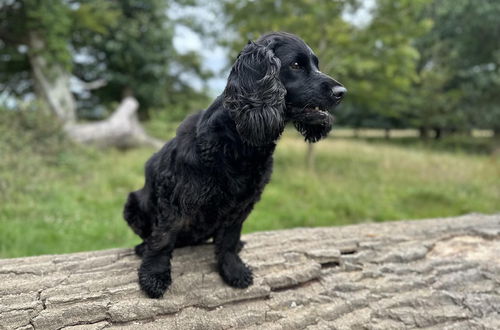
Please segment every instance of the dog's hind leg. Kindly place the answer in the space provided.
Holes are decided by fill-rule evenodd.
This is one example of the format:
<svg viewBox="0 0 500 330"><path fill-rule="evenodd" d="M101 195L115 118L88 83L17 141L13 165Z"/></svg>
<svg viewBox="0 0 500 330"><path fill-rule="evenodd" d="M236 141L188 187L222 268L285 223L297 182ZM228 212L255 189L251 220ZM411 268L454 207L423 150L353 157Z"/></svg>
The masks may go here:
<svg viewBox="0 0 500 330"><path fill-rule="evenodd" d="M126 221L136 234L144 240L151 234L151 225L150 220L146 212L141 208L140 201L142 190L138 190L130 193L124 207L123 216ZM142 256L145 248L145 243L143 242L135 247L135 252L138 256Z"/></svg>
<svg viewBox="0 0 500 330"><path fill-rule="evenodd" d="M136 255L140 257L142 257L143 256L147 246L145 242L143 242L135 246L134 250Z"/></svg>
<svg viewBox="0 0 500 330"><path fill-rule="evenodd" d="M245 288L253 283L252 273L248 266L244 264L238 254L244 244L240 239L240 235L242 226L241 222L224 226L217 232L214 239L218 270L224 281L231 286L239 288Z"/></svg>

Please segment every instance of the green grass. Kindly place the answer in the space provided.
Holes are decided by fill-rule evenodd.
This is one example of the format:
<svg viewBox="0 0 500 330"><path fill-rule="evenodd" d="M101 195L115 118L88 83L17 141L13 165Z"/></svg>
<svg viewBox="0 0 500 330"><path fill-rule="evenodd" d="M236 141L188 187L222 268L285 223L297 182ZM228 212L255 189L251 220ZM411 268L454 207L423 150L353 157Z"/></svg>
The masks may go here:
<svg viewBox="0 0 500 330"><path fill-rule="evenodd" d="M314 172L305 167L306 144L293 132L287 132L277 147L274 174L259 203L243 227L246 232L303 226L327 226L361 222L448 216L474 212L494 213L500 211L500 159L493 155L464 153L460 151L446 152L429 148L350 139L332 138L315 145L316 165ZM132 246L139 241L121 218L122 206L128 192L143 186L143 164L152 153L152 149L140 149L123 152L116 150L100 150L68 144L51 127L44 132L32 131L24 125L5 124L0 126L0 258Z"/></svg>
<svg viewBox="0 0 500 330"><path fill-rule="evenodd" d="M279 144L276 155L276 169L271 183L265 191L262 200L246 224L246 230L250 231L299 226L326 226L362 222L449 216L473 212L496 212L500 210L500 165L498 157L481 155L473 155L461 152L447 152L405 147L379 143L375 144L360 140L344 139L330 139L320 142L316 147L316 171L308 171L305 166L304 157L306 146L293 134L289 135Z"/></svg>

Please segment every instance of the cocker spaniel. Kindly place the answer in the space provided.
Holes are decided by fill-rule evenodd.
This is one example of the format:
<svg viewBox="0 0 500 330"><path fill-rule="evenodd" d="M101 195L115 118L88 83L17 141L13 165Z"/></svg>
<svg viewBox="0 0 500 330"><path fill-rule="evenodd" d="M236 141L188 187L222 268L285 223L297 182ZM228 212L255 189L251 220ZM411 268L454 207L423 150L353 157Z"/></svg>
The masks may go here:
<svg viewBox="0 0 500 330"><path fill-rule="evenodd" d="M174 247L199 244L213 238L218 270L224 281L232 287L245 288L252 284L252 271L238 256L243 244L240 240L242 224L254 207L271 176L274 150L287 122L292 122L307 142L315 142L326 136L332 127L333 121L329 111L341 101L347 90L338 82L318 69L318 59L309 46L297 36L282 32L275 32L263 36L254 42L250 41L240 53L231 70L225 90L207 109L186 118L180 125L174 138L168 142L148 160L145 166L145 184L143 188L130 193L124 209L124 217L134 232L144 240L134 249L143 260L138 272L140 286L150 298L160 298L171 283L170 261Z"/></svg>

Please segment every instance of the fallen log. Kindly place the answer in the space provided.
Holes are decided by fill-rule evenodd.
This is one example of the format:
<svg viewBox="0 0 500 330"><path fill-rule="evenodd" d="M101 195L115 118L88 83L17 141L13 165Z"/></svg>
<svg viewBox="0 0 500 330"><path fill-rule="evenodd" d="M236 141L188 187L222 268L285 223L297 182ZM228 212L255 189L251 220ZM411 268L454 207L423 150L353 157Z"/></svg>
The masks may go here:
<svg viewBox="0 0 500 330"><path fill-rule="evenodd" d="M0 327L8 329L100 329L108 327L131 329L223 329L236 328L259 329L402 329L411 328L442 329L500 329L500 215L471 214L459 217L412 221L361 224L341 227L307 228L256 233L243 236L246 243L241 256L255 271L254 285L246 289L233 289L224 284L216 272L212 244L176 249L172 262L173 284L162 299L149 299L139 290L136 272L140 259L129 249L123 249L0 260Z"/></svg>
<svg viewBox="0 0 500 330"><path fill-rule="evenodd" d="M64 130L73 141L84 144L91 144L100 147L113 147L125 149L143 146L151 146L157 149L161 148L164 142L151 137L144 130L138 119L137 112L139 105L138 101L132 96L127 96L122 101L118 107L109 118L97 122L85 123L81 123L69 122L64 126Z"/></svg>

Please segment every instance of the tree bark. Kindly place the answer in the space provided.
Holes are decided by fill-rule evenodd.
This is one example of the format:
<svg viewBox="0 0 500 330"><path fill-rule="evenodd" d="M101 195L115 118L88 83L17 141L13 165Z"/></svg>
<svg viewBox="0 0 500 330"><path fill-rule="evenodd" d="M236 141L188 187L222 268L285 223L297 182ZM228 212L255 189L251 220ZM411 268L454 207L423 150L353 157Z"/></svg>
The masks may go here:
<svg viewBox="0 0 500 330"><path fill-rule="evenodd" d="M224 284L217 273L211 244L175 249L172 263L173 283L162 299L149 299L140 291L137 281L137 269L140 262L131 249L123 249L0 260L0 326L9 329L99 329L116 326L126 329L227 329L231 328L260 329L398 329L426 328L431 329L500 329L500 214L488 216L473 214L461 217L384 223L368 223L342 227L297 229L255 233L242 237L247 243L240 255L252 268L255 276L253 285L246 289L233 289Z"/></svg>
<svg viewBox="0 0 500 330"><path fill-rule="evenodd" d="M78 143L92 144L101 147L131 148L146 145L158 148L162 146L163 142L148 136L138 120L137 113L139 105L136 99L132 95L125 96L119 106L109 118L103 121L81 124L76 123L76 103L70 89L70 73L58 63L48 63L42 52L45 45L43 38L37 32L29 32L29 58L32 70L36 93L39 99L43 100L54 116L63 123L64 129L70 139ZM88 87L95 88L103 85L104 81L96 81Z"/></svg>

